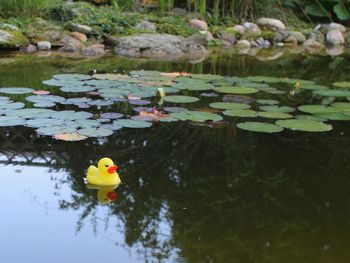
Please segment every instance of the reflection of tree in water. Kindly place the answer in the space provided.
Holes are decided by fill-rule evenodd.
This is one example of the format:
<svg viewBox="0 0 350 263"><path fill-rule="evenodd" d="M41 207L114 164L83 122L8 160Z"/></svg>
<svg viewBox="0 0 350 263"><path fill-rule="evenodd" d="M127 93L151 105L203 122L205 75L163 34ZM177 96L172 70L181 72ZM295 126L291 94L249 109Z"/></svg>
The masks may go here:
<svg viewBox="0 0 350 263"><path fill-rule="evenodd" d="M77 143L54 142L46 138L37 139L33 145L36 152L49 150L58 167L65 167L71 175L70 182L74 191L72 202L61 200L62 209L84 209L77 226L81 227L84 219L91 216L96 224L99 214L94 214L98 205L95 194L88 191L83 183L83 170L89 161L96 163L101 156L112 156L121 166L120 173L124 184L117 189L118 201L109 205L111 215L117 215L124 224L126 245L149 249L144 254L145 258L165 258L177 247L181 256L193 262L230 262L233 258L245 262L284 261L288 258L292 262L300 262L306 259L318 262L323 258L333 261L344 261L348 259L346 247L350 225L348 221L349 211L349 153L345 146L350 139L339 135L339 131L325 134L311 134L302 133L294 136L288 132L281 135L260 135L239 131L236 135L233 128L213 129L182 124L177 124L144 130L122 130L100 145L97 140ZM171 226L171 236L160 238L159 223L166 220ZM13 147L5 150L12 151L17 147L15 141Z"/></svg>

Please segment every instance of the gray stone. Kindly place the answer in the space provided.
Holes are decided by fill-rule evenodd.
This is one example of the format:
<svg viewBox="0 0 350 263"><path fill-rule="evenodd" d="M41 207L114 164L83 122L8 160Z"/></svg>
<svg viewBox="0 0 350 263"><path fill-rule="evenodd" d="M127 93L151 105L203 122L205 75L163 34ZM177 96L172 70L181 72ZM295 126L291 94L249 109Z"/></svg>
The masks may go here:
<svg viewBox="0 0 350 263"><path fill-rule="evenodd" d="M332 30L327 33L326 38L327 43L331 44L332 45L343 45L345 42L342 32L338 30Z"/></svg>
<svg viewBox="0 0 350 263"><path fill-rule="evenodd" d="M312 39L317 41L318 42L323 43L325 42L325 38L324 34L320 31L313 31L308 34L308 39Z"/></svg>
<svg viewBox="0 0 350 263"><path fill-rule="evenodd" d="M133 57L143 57L150 58L171 60L180 59L194 59L205 56L207 52L203 45L194 43L190 40L180 36L176 36L167 34L141 34L141 35L121 37L117 40L118 44L114 47L113 52L117 54Z"/></svg>
<svg viewBox="0 0 350 263"><path fill-rule="evenodd" d="M46 51L51 49L51 43L47 41L41 41L37 43L37 46L38 50L42 51Z"/></svg>
<svg viewBox="0 0 350 263"><path fill-rule="evenodd" d="M300 32L296 31L289 31L288 34L288 36L294 37L296 39L298 43L304 43L306 41L306 37Z"/></svg>
<svg viewBox="0 0 350 263"><path fill-rule="evenodd" d="M86 25L71 23L69 26L70 30L73 32L77 32L85 34L87 34L91 33L92 29L92 28Z"/></svg>
<svg viewBox="0 0 350 263"><path fill-rule="evenodd" d="M85 47L82 48L81 53L83 56L92 57L100 57L104 55L105 53L105 46L102 44L95 44Z"/></svg>
<svg viewBox="0 0 350 263"><path fill-rule="evenodd" d="M331 24L327 24L322 27L328 32L334 30L338 30L343 33L346 31L346 28L342 25L338 23L329 23Z"/></svg>
<svg viewBox="0 0 350 263"><path fill-rule="evenodd" d="M276 30L285 30L286 28L286 27L283 22L277 19L266 18L265 17L258 19L258 21L257 22L259 26L261 26L265 27L269 29Z"/></svg>
<svg viewBox="0 0 350 263"><path fill-rule="evenodd" d="M323 44L314 39L310 38L303 43L303 44L306 48L310 48L317 49L325 47L323 45Z"/></svg>
<svg viewBox="0 0 350 263"><path fill-rule="evenodd" d="M20 29L16 26L11 24L5 23L0 23L0 29L7 30L9 30L16 31Z"/></svg>
<svg viewBox="0 0 350 263"><path fill-rule="evenodd" d="M135 27L136 29L152 32L156 32L156 25L153 23L146 20L143 21L138 23Z"/></svg>
<svg viewBox="0 0 350 263"><path fill-rule="evenodd" d="M208 26L206 22L198 19L192 19L189 21L191 28L192 28L199 31L208 31Z"/></svg>
<svg viewBox="0 0 350 263"><path fill-rule="evenodd" d="M339 56L343 54L344 52L344 46L342 45L334 45L330 47L329 46L326 50L326 53L331 56Z"/></svg>
<svg viewBox="0 0 350 263"><path fill-rule="evenodd" d="M63 47L59 49L59 51L64 52L74 52L81 48L81 42L77 39L71 36L66 35L66 36L63 37L61 41L63 45Z"/></svg>
<svg viewBox="0 0 350 263"><path fill-rule="evenodd" d="M233 30L237 32L238 34L242 35L246 32L246 28L242 25L238 25L240 24L236 25L233 27Z"/></svg>
<svg viewBox="0 0 350 263"><path fill-rule="evenodd" d="M52 43L52 42L56 42L61 40L63 36L62 32L58 30L50 30L46 31L38 37L43 41L48 41Z"/></svg>
<svg viewBox="0 0 350 263"><path fill-rule="evenodd" d="M31 44L23 48L22 49L21 51L27 53L33 53L37 52L37 47L34 45Z"/></svg>
<svg viewBox="0 0 350 263"><path fill-rule="evenodd" d="M256 41L256 42L258 46L258 47L263 48L269 48L271 44L268 40L264 40L263 38L258 38Z"/></svg>
<svg viewBox="0 0 350 263"><path fill-rule="evenodd" d="M1 48L8 49L17 49L17 48L26 46L29 44L29 40L21 33L17 31L13 31L9 32L4 30L0 30L0 50Z"/></svg>
<svg viewBox="0 0 350 263"><path fill-rule="evenodd" d="M236 48L243 49L249 49L250 47L250 42L246 40L242 40L238 41L236 45L238 47Z"/></svg>
<svg viewBox="0 0 350 263"><path fill-rule="evenodd" d="M217 34L217 38L222 41L223 44L226 45L230 46L235 44L237 39L235 34L231 32L227 31L222 31Z"/></svg>
<svg viewBox="0 0 350 263"><path fill-rule="evenodd" d="M295 37L291 36L287 37L285 40L285 44L292 45L297 45L298 43L298 42Z"/></svg>
<svg viewBox="0 0 350 263"><path fill-rule="evenodd" d="M243 24L246 30L245 37L249 39L254 39L259 37L260 35L261 37L262 32L258 25L254 23L247 22Z"/></svg>

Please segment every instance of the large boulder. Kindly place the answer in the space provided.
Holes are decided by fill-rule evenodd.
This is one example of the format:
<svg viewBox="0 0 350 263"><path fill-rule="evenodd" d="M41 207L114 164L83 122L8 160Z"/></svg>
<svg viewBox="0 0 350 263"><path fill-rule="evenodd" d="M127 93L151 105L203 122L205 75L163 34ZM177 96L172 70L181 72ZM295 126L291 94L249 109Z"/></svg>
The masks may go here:
<svg viewBox="0 0 350 263"><path fill-rule="evenodd" d="M192 41L183 37L166 34L140 34L142 35L130 36L122 37L118 38L118 44L114 47L113 52L117 54L132 57L140 57L160 59L168 60L181 59L189 59L191 60L200 58L206 55L207 52L204 46L200 44L192 42Z"/></svg>
<svg viewBox="0 0 350 263"><path fill-rule="evenodd" d="M105 45L98 43L81 48L81 53L83 56L90 57L100 57L104 55L105 53Z"/></svg>
<svg viewBox="0 0 350 263"><path fill-rule="evenodd" d="M77 32L85 34L88 34L92 32L92 28L86 25L71 23L70 22L69 27L72 32Z"/></svg>
<svg viewBox="0 0 350 263"><path fill-rule="evenodd" d="M328 32L334 30L338 30L343 33L346 31L346 28L342 25L338 23L331 23L329 24L323 25L323 28Z"/></svg>
<svg viewBox="0 0 350 263"><path fill-rule="evenodd" d="M254 23L247 22L243 24L244 28L246 29L246 33L245 33L244 37L250 39L255 39L261 36L262 32L258 25Z"/></svg>
<svg viewBox="0 0 350 263"><path fill-rule="evenodd" d="M221 41L223 45L228 46L234 45L236 43L237 39L235 32L236 31L228 30L224 30L217 33L217 38Z"/></svg>
<svg viewBox="0 0 350 263"><path fill-rule="evenodd" d="M41 41L37 43L37 46L38 50L43 51L47 51L51 49L51 43L47 41Z"/></svg>
<svg viewBox="0 0 350 263"><path fill-rule="evenodd" d="M259 26L265 27L269 29L276 30L285 30L286 28L286 27L283 22L277 19L267 18L264 17L259 19L258 20L257 22Z"/></svg>
<svg viewBox="0 0 350 263"><path fill-rule="evenodd" d="M208 26L206 22L198 19L192 19L189 21L191 28L192 28L199 31L208 31Z"/></svg>
<svg viewBox="0 0 350 263"><path fill-rule="evenodd" d="M298 43L304 43L306 41L306 37L300 32L296 31L289 31L288 33L288 37L292 37L296 39Z"/></svg>
<svg viewBox="0 0 350 263"><path fill-rule="evenodd" d="M18 49L18 48L27 46L29 44L29 40L21 33L17 31L12 31L0 30L0 49Z"/></svg>
<svg viewBox="0 0 350 263"><path fill-rule="evenodd" d="M335 46L338 45L343 45L345 42L345 40L341 31L337 30L332 30L327 33L326 38L327 43L328 43Z"/></svg>

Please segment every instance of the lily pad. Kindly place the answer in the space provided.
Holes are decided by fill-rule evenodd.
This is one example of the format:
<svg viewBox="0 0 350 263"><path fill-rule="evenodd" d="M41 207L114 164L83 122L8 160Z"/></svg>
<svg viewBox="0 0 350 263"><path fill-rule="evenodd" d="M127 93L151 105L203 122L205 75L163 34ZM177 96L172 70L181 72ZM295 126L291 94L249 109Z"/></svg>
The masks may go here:
<svg viewBox="0 0 350 263"><path fill-rule="evenodd" d="M350 91L346 90L335 90L328 89L330 90L322 90L314 91L314 94L327 97L346 97L350 96Z"/></svg>
<svg viewBox="0 0 350 263"><path fill-rule="evenodd" d="M24 108L25 104L21 102L12 102L6 101L6 103L1 103L0 106L0 111L6 111L4 112L11 110L21 109Z"/></svg>
<svg viewBox="0 0 350 263"><path fill-rule="evenodd" d="M89 101L87 104L91 106L103 107L104 106L110 106L114 104L114 101L113 101L109 99L107 100L97 100Z"/></svg>
<svg viewBox="0 0 350 263"><path fill-rule="evenodd" d="M123 128L122 126L114 124L104 124L100 126L100 128L107 129L113 131L119 130Z"/></svg>
<svg viewBox="0 0 350 263"><path fill-rule="evenodd" d="M264 105L278 105L279 103L279 101L271 99L259 99L255 101L258 103Z"/></svg>
<svg viewBox="0 0 350 263"><path fill-rule="evenodd" d="M238 128L249 131L267 133L275 133L283 131L283 128L279 126L273 124L258 122L246 122L242 123L238 123L237 126Z"/></svg>
<svg viewBox="0 0 350 263"><path fill-rule="evenodd" d="M339 121L349 121L350 119L350 115L347 115L341 112L336 112L334 113L328 113L316 114L316 116L330 120Z"/></svg>
<svg viewBox="0 0 350 263"><path fill-rule="evenodd" d="M194 111L184 111L176 113L172 113L171 112L170 117L185 121L186 120L197 122L213 121L217 122L223 120L223 117L217 114L212 113L208 112Z"/></svg>
<svg viewBox="0 0 350 263"><path fill-rule="evenodd" d="M0 88L0 93L11 94L23 94L32 93L34 90L30 88L18 87L2 87L4 88Z"/></svg>
<svg viewBox="0 0 350 263"><path fill-rule="evenodd" d="M195 97L179 95L170 95L172 96L168 96L164 97L164 101L174 103L190 103L197 102L199 99Z"/></svg>
<svg viewBox="0 0 350 263"><path fill-rule="evenodd" d="M259 117L275 119L286 119L293 118L293 115L287 114L289 113L277 112L259 112L258 115Z"/></svg>
<svg viewBox="0 0 350 263"><path fill-rule="evenodd" d="M75 128L63 126L49 126L51 127L46 127L40 128L36 130L37 132L38 133L42 135L53 136L58 134L67 133L73 133L77 130Z"/></svg>
<svg viewBox="0 0 350 263"><path fill-rule="evenodd" d="M316 84L304 84L300 86L301 89L306 90L328 90L329 88L325 86Z"/></svg>
<svg viewBox="0 0 350 263"><path fill-rule="evenodd" d="M53 118L67 120L68 120L87 119L93 116L93 114L88 112L81 111L77 112L73 111L58 111L60 112L55 112L51 115L52 117ZM64 133L63 131L62 133Z"/></svg>
<svg viewBox="0 0 350 263"><path fill-rule="evenodd" d="M78 74L57 74L53 76L54 79L61 80L78 80L78 81L91 79L91 77L90 75Z"/></svg>
<svg viewBox="0 0 350 263"><path fill-rule="evenodd" d="M274 112L287 113L294 112L295 110L294 108L287 106L277 106L273 105L271 106L261 106L260 109L267 112Z"/></svg>
<svg viewBox="0 0 350 263"><path fill-rule="evenodd" d="M99 116L102 118L111 119L119 119L123 117L123 114L119 113L109 112L105 113L103 113Z"/></svg>
<svg viewBox="0 0 350 263"><path fill-rule="evenodd" d="M0 127L6 127L15 126L24 125L25 121L23 118L15 117L4 116L0 116Z"/></svg>
<svg viewBox="0 0 350 263"><path fill-rule="evenodd" d="M252 94L258 92L258 90L254 88L243 87L239 86L228 86L224 87L218 87L214 88L214 90L221 93L238 94Z"/></svg>
<svg viewBox="0 0 350 263"><path fill-rule="evenodd" d="M35 119L29 120L25 122L25 126L31 127L34 128L48 127L53 126L59 126L63 124L64 122L63 120L48 118L39 118Z"/></svg>
<svg viewBox="0 0 350 263"><path fill-rule="evenodd" d="M247 104L243 103L227 102L215 102L208 105L211 107L217 109L231 110L236 109L249 109L251 106Z"/></svg>
<svg viewBox="0 0 350 263"><path fill-rule="evenodd" d="M117 125L128 128L148 128L152 126L152 123L145 121L136 120L126 119L118 119L113 122L114 125Z"/></svg>
<svg viewBox="0 0 350 263"><path fill-rule="evenodd" d="M54 137L56 140L71 141L80 141L85 140L89 137L73 132L75 133L66 133L54 135Z"/></svg>
<svg viewBox="0 0 350 263"><path fill-rule="evenodd" d="M302 119L292 119L288 120L280 120L276 122L277 125L282 127L285 128L298 131L315 132L323 132L332 130L332 125L323 123L324 122L319 122L310 120Z"/></svg>
<svg viewBox="0 0 350 263"><path fill-rule="evenodd" d="M314 120L312 121L324 122L328 120L325 118L320 117L313 115L296 115L295 118L299 119Z"/></svg>
<svg viewBox="0 0 350 263"><path fill-rule="evenodd" d="M335 107L331 107L324 105L301 105L303 106L299 106L298 109L299 111L312 114L316 114L331 113L340 112L340 109L339 109Z"/></svg>
<svg viewBox="0 0 350 263"><path fill-rule="evenodd" d="M64 86L66 87L62 87L59 89L63 92L72 92L72 93L87 92L93 91L97 88L96 87L86 86Z"/></svg>
<svg viewBox="0 0 350 263"><path fill-rule="evenodd" d="M281 78L272 77L266 76L249 76L251 77L247 77L247 79L255 82L260 82L271 83L275 83L282 82L281 79Z"/></svg>
<svg viewBox="0 0 350 263"><path fill-rule="evenodd" d="M341 88L346 88L350 89L350 82L342 81L344 82L337 82L333 83L333 86Z"/></svg>
<svg viewBox="0 0 350 263"><path fill-rule="evenodd" d="M84 129L81 129L76 132L78 133L85 136L90 137L105 137L109 136L113 134L113 131L109 130L110 129L98 128L88 128Z"/></svg>
<svg viewBox="0 0 350 263"><path fill-rule="evenodd" d="M55 111L47 109L40 109L28 108L24 108L26 109L21 109L10 111L5 114L8 116L12 116L26 118L47 118L56 113Z"/></svg>
<svg viewBox="0 0 350 263"><path fill-rule="evenodd" d="M257 112L252 110L243 109L241 109L236 110L228 110L223 112L224 115L234 117L255 117L257 116Z"/></svg>
<svg viewBox="0 0 350 263"><path fill-rule="evenodd" d="M54 107L56 104L52 102L37 102L39 103L35 103L33 106L37 108L47 108Z"/></svg>

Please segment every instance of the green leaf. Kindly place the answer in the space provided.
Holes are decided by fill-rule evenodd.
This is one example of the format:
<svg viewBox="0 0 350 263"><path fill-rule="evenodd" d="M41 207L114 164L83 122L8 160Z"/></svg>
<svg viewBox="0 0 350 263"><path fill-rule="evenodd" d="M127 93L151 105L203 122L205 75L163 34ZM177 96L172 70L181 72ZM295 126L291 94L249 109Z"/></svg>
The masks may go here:
<svg viewBox="0 0 350 263"><path fill-rule="evenodd" d="M324 105L301 105L303 106L299 106L298 109L299 111L312 114L330 113L338 112L341 110L335 107L331 107Z"/></svg>
<svg viewBox="0 0 350 263"><path fill-rule="evenodd" d="M289 113L277 112L259 112L258 115L259 117L275 119L286 119L293 118L293 115L287 114Z"/></svg>
<svg viewBox="0 0 350 263"><path fill-rule="evenodd" d="M295 110L294 108L287 106L279 106L273 105L271 106L261 106L260 109L267 112L274 112L287 113L294 112Z"/></svg>
<svg viewBox="0 0 350 263"><path fill-rule="evenodd" d="M113 131L109 130L110 129L98 128L87 128L83 129L77 130L77 134L78 133L85 136L90 137L105 137L109 136L113 134Z"/></svg>
<svg viewBox="0 0 350 263"><path fill-rule="evenodd" d="M128 128L148 128L152 126L152 123L144 121L137 120L125 119L118 119L113 122L114 125L117 125Z"/></svg>
<svg viewBox="0 0 350 263"><path fill-rule="evenodd" d="M11 94L21 94L32 93L34 90L30 88L18 87L3 87L5 88L0 88L0 93Z"/></svg>
<svg viewBox="0 0 350 263"><path fill-rule="evenodd" d="M223 112L224 115L232 117L257 117L257 112L252 110L243 109L239 110L240 109L236 110L228 110Z"/></svg>
<svg viewBox="0 0 350 263"><path fill-rule="evenodd" d="M346 6L341 2L337 3L339 4L334 5L333 10L334 12L340 20L346 20L350 19L350 14Z"/></svg>
<svg viewBox="0 0 350 263"><path fill-rule="evenodd" d="M319 122L310 120L302 119L292 119L290 120L280 120L276 122L277 125L288 129L300 131L315 132L323 132L332 130L332 125L323 123L324 122Z"/></svg>
<svg viewBox="0 0 350 263"><path fill-rule="evenodd" d="M237 126L238 128L249 131L267 133L275 133L283 131L283 128L279 126L273 124L258 122L246 122L242 123L238 123Z"/></svg>
<svg viewBox="0 0 350 263"><path fill-rule="evenodd" d="M330 97L346 97L350 96L350 91L346 90L334 90L328 89L330 90L322 90L314 91L314 93L321 96Z"/></svg>
<svg viewBox="0 0 350 263"><path fill-rule="evenodd" d="M223 117L219 115L212 113L208 112L194 111L184 111L176 113L172 113L171 112L170 117L185 121L187 120L196 122L215 121L219 121L223 120Z"/></svg>
<svg viewBox="0 0 350 263"><path fill-rule="evenodd" d="M242 103L228 102L215 102L208 105L211 107L217 109L231 110L236 109L249 109L251 106L247 104Z"/></svg>
<svg viewBox="0 0 350 263"><path fill-rule="evenodd" d="M174 103L190 103L197 102L199 99L195 97L179 95L170 95L172 96L168 96L164 97L164 101Z"/></svg>
<svg viewBox="0 0 350 263"><path fill-rule="evenodd" d="M77 130L75 128L63 126L52 126L48 127L45 127L37 129L37 133L44 135L53 136L58 134L67 133L73 133Z"/></svg>
<svg viewBox="0 0 350 263"><path fill-rule="evenodd" d="M324 7L319 5L320 4L310 4L305 7L305 11L309 14L313 16L324 17L326 17L328 15L327 12Z"/></svg>
<svg viewBox="0 0 350 263"><path fill-rule="evenodd" d="M270 99L258 99L256 102L263 105L275 105L279 104L279 101Z"/></svg>
<svg viewBox="0 0 350 263"><path fill-rule="evenodd" d="M214 88L214 90L221 93L236 94L250 94L257 93L258 91L257 89L253 88L237 86L226 86L222 87L218 87Z"/></svg>

